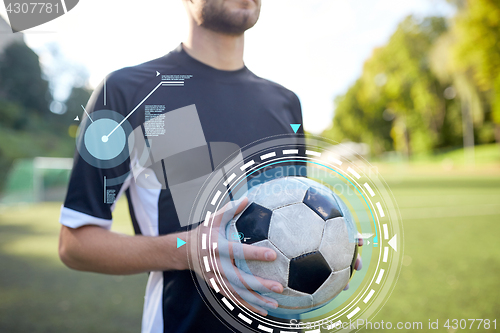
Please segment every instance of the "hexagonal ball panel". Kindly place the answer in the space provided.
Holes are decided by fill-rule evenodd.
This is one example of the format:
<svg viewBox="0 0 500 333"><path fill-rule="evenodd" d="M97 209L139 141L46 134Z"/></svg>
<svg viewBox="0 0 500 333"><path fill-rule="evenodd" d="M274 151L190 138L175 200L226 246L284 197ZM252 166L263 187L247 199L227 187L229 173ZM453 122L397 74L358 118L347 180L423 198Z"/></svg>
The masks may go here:
<svg viewBox="0 0 500 333"><path fill-rule="evenodd" d="M343 270L338 272L333 272L323 284L313 294L313 306L319 306L324 304L334 299L345 287L349 281L350 276L350 272L349 267Z"/></svg>
<svg viewBox="0 0 500 333"><path fill-rule="evenodd" d="M251 203L245 210L238 218L235 223L238 232L242 232L245 238L249 238L246 241L247 244L251 244L267 239L268 237L269 228L271 219L272 211L259 205L255 203Z"/></svg>
<svg viewBox="0 0 500 333"><path fill-rule="evenodd" d="M347 206L344 202L339 196L335 195L334 196L340 208L348 229L348 230L350 241L355 241L355 238L357 238L357 230L355 225L355 221L350 211Z"/></svg>
<svg viewBox="0 0 500 333"><path fill-rule="evenodd" d="M329 188L314 180L306 177L296 177L293 179L295 179L301 182L309 187L314 187L319 188L327 193L331 192Z"/></svg>
<svg viewBox="0 0 500 333"><path fill-rule="evenodd" d="M308 253L292 259L290 262L290 266L288 288L308 294L312 294L317 291L320 287L328 278L332 272L328 264L321 254L317 251Z"/></svg>
<svg viewBox="0 0 500 333"><path fill-rule="evenodd" d="M243 260L239 259L235 260L236 266L245 272L252 275L267 279L276 281L280 283L285 287L287 286L289 270L289 259L284 256L269 240L265 240L252 244L252 246L264 247L272 249L277 253L277 257L273 262L268 262L253 260Z"/></svg>
<svg viewBox="0 0 500 333"><path fill-rule="evenodd" d="M303 254L317 250L321 241L325 223L321 218L310 209L302 203L286 206L273 211L269 232L269 240L282 252L290 259Z"/></svg>
<svg viewBox="0 0 500 333"><path fill-rule="evenodd" d="M308 186L299 181L294 178L288 177L273 180L262 184L255 195L254 202L262 206L272 210L288 205L302 202L303 199L308 188Z"/></svg>
<svg viewBox="0 0 500 333"><path fill-rule="evenodd" d="M333 271L339 271L349 267L351 265L355 251L356 243L349 238L347 225L345 220L341 217L327 220L323 235L323 238L319 250L327 261Z"/></svg>
<svg viewBox="0 0 500 333"><path fill-rule="evenodd" d="M329 219L342 216L339 206L332 194L325 191L319 188L315 187L310 187L307 191L303 200L303 203L307 205L311 209L315 212L325 221Z"/></svg>

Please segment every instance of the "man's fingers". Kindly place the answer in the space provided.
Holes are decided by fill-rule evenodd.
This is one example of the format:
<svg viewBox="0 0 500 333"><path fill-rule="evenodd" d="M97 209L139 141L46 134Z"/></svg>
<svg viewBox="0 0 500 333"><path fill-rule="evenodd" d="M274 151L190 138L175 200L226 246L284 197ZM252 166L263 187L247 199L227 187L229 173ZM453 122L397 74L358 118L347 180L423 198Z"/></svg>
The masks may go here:
<svg viewBox="0 0 500 333"><path fill-rule="evenodd" d="M283 292L283 286L279 282L272 280L265 279L245 272L233 265L234 270L239 282L243 283L244 287L248 289L254 290L263 293L268 293L271 291L279 294Z"/></svg>
<svg viewBox="0 0 500 333"><path fill-rule="evenodd" d="M220 227L224 230L225 225L236 215L240 213L248 204L248 200L246 197L235 201L230 201L219 210L215 213L214 218L213 227Z"/></svg>
<svg viewBox="0 0 500 333"><path fill-rule="evenodd" d="M227 286L230 291L230 293L223 288L219 290L221 294L225 296L226 298L234 300L235 299L237 300L250 310L265 316L268 314L267 310L262 307L258 306L259 305L249 303L245 300L239 295L239 290L235 290L227 280L223 277L223 284ZM271 300L263 297L265 303L267 308L275 308L275 304L277 307L277 302L271 304ZM211 288L213 287L209 284L208 284Z"/></svg>
<svg viewBox="0 0 500 333"><path fill-rule="evenodd" d="M233 215L233 216L238 214L242 212L245 207L247 206L249 201L248 198L244 197L246 198L241 199L239 204L236 210Z"/></svg>
<svg viewBox="0 0 500 333"><path fill-rule="evenodd" d="M271 291L278 293L281 293L283 290L283 286L278 282L261 278L244 272L235 266L230 258L224 257L220 257L219 263L224 276L234 287L248 289L257 291L263 293L267 293Z"/></svg>
<svg viewBox="0 0 500 333"><path fill-rule="evenodd" d="M357 239L356 237L358 244L358 246L363 246L364 242L364 239L362 237L362 233L361 235L358 231L357 235Z"/></svg>
<svg viewBox="0 0 500 333"><path fill-rule="evenodd" d="M362 269L362 259L360 255L358 254L354 267L356 271L357 270L358 271Z"/></svg>
<svg viewBox="0 0 500 333"><path fill-rule="evenodd" d="M268 315L268 311L265 309L256 305L252 304L249 303L243 300L242 301L242 302L245 306L248 309L263 316L267 316Z"/></svg>
<svg viewBox="0 0 500 333"><path fill-rule="evenodd" d="M259 294L254 291L250 291L245 288L241 288L234 285L226 277L224 280L227 286L233 294L233 296L241 300L248 305L255 307L274 309L278 307L278 302L270 297L264 296Z"/></svg>
<svg viewBox="0 0 500 333"><path fill-rule="evenodd" d="M264 247L260 247L247 244L242 244L238 242L223 242L222 244L218 244L217 250L220 255L228 257L232 259L254 260L265 261L273 261L277 258L277 254L274 250Z"/></svg>

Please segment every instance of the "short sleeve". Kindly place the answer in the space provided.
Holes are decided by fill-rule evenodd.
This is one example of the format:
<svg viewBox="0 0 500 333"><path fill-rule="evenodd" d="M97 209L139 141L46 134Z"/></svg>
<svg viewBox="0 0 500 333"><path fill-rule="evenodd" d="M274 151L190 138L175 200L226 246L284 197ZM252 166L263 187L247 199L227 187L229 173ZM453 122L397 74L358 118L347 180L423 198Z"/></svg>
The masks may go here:
<svg viewBox="0 0 500 333"><path fill-rule="evenodd" d="M112 224L112 210L114 201L124 189L123 180L129 172L130 166L129 158L119 165L112 168L102 168L89 164L79 153L77 148L74 157L74 161L66 197L60 215L60 223L71 228L77 228L86 225L95 225L109 229ZM122 92L117 89L113 73L105 86L103 81L94 91L85 108L91 119L93 112L100 110L111 110L123 114L127 113L127 103ZM89 119L84 111L80 128L84 128Z"/></svg>
<svg viewBox="0 0 500 333"><path fill-rule="evenodd" d="M303 119L301 105L300 101L297 95L293 92L291 92L292 96L291 99L292 111L292 115L294 119L294 123L296 124L303 124ZM302 134L304 134L304 127L305 126L301 125L297 131L297 133Z"/></svg>

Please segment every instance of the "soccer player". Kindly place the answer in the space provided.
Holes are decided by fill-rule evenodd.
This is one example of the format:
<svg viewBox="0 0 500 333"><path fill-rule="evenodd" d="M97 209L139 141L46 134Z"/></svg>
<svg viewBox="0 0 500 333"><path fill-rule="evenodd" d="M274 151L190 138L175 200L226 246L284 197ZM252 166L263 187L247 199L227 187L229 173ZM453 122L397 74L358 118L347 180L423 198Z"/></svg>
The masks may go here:
<svg viewBox="0 0 500 333"><path fill-rule="evenodd" d="M78 270L120 275L150 272L146 290L142 326L142 333L163 332L225 332L230 330L211 313L199 295L189 272L187 246L177 248L177 238L190 241L196 229L189 231L180 224L168 182L160 189L154 188L148 189L137 185L133 177L128 177L120 184L106 187L104 178L115 179L130 173L132 156L114 168L102 168L89 164L77 152L67 195L60 216L61 225L59 251L61 259L68 267ZM260 0L183 0L189 19L189 33L187 39L174 50L162 57L133 67L124 68L113 73L95 90L86 107L91 118L94 111L106 109L115 111L126 117L155 87L160 79L154 80L155 73L188 76L183 87L167 87L152 94L127 120L135 129L147 121L145 105L162 105L166 113L195 103L203 132L207 142L230 142L242 147L257 140L274 135L293 133L290 124L302 124L301 106L296 95L282 86L259 77L252 73L243 63L244 32L257 22L260 11ZM113 203L101 199L104 187L115 189L118 196L126 194L136 236L121 235L111 231ZM269 249L244 245L245 257L256 260L273 261L277 255ZM277 306L276 300L266 299L261 303L242 300L250 309L263 315ZM261 286L279 293L284 289L278 282L260 279ZM163 144L174 148L179 143L172 140ZM232 209L234 214L243 208L245 203ZM161 182L159 174L153 174L153 181Z"/></svg>

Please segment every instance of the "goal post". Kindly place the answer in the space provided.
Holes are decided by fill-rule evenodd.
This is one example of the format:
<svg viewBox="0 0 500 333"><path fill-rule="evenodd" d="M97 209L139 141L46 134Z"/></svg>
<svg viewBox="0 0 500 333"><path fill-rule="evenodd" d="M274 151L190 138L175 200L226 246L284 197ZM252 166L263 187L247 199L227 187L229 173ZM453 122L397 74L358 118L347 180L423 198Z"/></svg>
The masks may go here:
<svg viewBox="0 0 500 333"><path fill-rule="evenodd" d="M7 175L7 180L3 192L0 196L0 203L5 204L28 203L51 201L62 201L64 198L74 159L69 158L36 157L29 159L19 159L15 161Z"/></svg>

